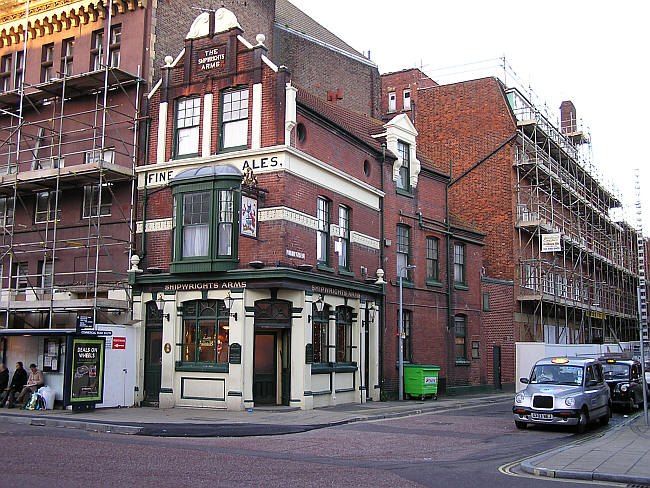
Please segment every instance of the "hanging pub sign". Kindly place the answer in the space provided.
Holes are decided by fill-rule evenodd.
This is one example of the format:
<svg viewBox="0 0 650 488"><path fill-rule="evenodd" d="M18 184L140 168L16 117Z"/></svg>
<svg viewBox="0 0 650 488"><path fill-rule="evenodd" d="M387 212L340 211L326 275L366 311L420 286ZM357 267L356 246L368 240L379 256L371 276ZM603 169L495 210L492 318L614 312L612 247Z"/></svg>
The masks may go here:
<svg viewBox="0 0 650 488"><path fill-rule="evenodd" d="M553 252L562 250L561 243L561 233L552 233L550 234L543 234L540 236L541 244L541 252Z"/></svg>
<svg viewBox="0 0 650 488"><path fill-rule="evenodd" d="M69 349L68 362L64 388L64 404L69 405L85 405L103 402L104 361L105 349L105 339L101 337L70 337L68 344Z"/></svg>
<svg viewBox="0 0 650 488"><path fill-rule="evenodd" d="M255 238L257 237L258 207L258 203L256 199L243 195L241 197L241 208L240 231L241 235Z"/></svg>

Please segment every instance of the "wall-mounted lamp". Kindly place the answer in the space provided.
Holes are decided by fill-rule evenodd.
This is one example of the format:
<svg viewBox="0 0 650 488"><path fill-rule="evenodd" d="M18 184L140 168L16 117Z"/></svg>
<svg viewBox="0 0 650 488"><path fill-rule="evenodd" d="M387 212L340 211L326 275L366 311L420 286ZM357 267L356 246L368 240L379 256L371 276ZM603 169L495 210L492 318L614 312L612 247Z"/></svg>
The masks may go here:
<svg viewBox="0 0 650 488"><path fill-rule="evenodd" d="M375 304L374 301L368 309L368 316L369 320L371 323L374 322L374 321L376 314L377 309Z"/></svg>
<svg viewBox="0 0 650 488"><path fill-rule="evenodd" d="M313 304L316 308L317 312L320 314L323 310L324 306L324 302L322 298L322 295L319 295L319 297L315 302L314 300ZM308 322L309 324L312 320L312 315L308 315Z"/></svg>
<svg viewBox="0 0 650 488"><path fill-rule="evenodd" d="M228 312L228 315L232 317L237 321L237 314L236 312L232 313L230 313L230 311L234 302L234 297L233 299L231 295L229 290L228 293L226 297L225 297L223 301L225 307Z"/></svg>
<svg viewBox="0 0 650 488"><path fill-rule="evenodd" d="M170 319L170 315L168 312L167 314L163 313L164 311L165 300L164 299L164 293L160 292L157 297L156 304L158 309L161 313L161 317L165 318L168 322Z"/></svg>
<svg viewBox="0 0 650 488"><path fill-rule="evenodd" d="M375 304L374 301L371 305L366 307L367 314L368 320L363 320L362 323L363 326L367 326L372 323L374 323L374 321L376 314L377 309Z"/></svg>
<svg viewBox="0 0 650 488"><path fill-rule="evenodd" d="M325 303L324 304L322 293L314 303L319 314L323 311Z"/></svg>

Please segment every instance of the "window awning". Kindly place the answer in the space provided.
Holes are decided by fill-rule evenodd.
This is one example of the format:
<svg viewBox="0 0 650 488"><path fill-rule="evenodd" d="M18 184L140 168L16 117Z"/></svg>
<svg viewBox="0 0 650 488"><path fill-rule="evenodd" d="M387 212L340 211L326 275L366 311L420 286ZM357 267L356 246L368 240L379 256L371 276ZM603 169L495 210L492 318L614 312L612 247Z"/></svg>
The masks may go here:
<svg viewBox="0 0 650 488"><path fill-rule="evenodd" d="M77 333L76 329L0 329L0 336L40 336L63 335L69 335Z"/></svg>

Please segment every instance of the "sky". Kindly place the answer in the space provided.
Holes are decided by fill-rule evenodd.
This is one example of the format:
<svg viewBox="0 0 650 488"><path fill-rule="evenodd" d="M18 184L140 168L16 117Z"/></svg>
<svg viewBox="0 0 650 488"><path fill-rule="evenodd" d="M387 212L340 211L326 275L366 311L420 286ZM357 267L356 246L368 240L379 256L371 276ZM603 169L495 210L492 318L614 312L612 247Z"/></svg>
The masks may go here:
<svg viewBox="0 0 650 488"><path fill-rule="evenodd" d="M503 70L498 69L503 57L509 67L506 82L517 79L519 84L532 89L539 103L546 105L554 121L559 119L559 105L565 99L574 103L578 117L591 138L591 161L603 184L616 187L623 201L628 222L636 226L636 210L635 169L639 169L640 197L644 235L650 236L650 152L644 150L645 122L650 112L650 98L647 91L650 1L599 2L579 0L514 1L464 0L447 1L429 0L402 0L398 2L383 0L289 0L358 51L368 53L382 73L420 66L423 71L440 83L497 75L503 80Z"/></svg>

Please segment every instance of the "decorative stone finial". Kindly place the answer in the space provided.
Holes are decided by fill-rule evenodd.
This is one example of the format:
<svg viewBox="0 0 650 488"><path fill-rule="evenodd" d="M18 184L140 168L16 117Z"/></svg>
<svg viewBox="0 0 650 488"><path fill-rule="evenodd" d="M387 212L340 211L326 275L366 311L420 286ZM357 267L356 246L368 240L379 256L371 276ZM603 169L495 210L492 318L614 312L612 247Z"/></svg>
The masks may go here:
<svg viewBox="0 0 650 488"><path fill-rule="evenodd" d="M142 273L142 271L138 266L140 261L140 257L136 254L133 254L130 260L131 264L131 268L127 271L137 273Z"/></svg>

